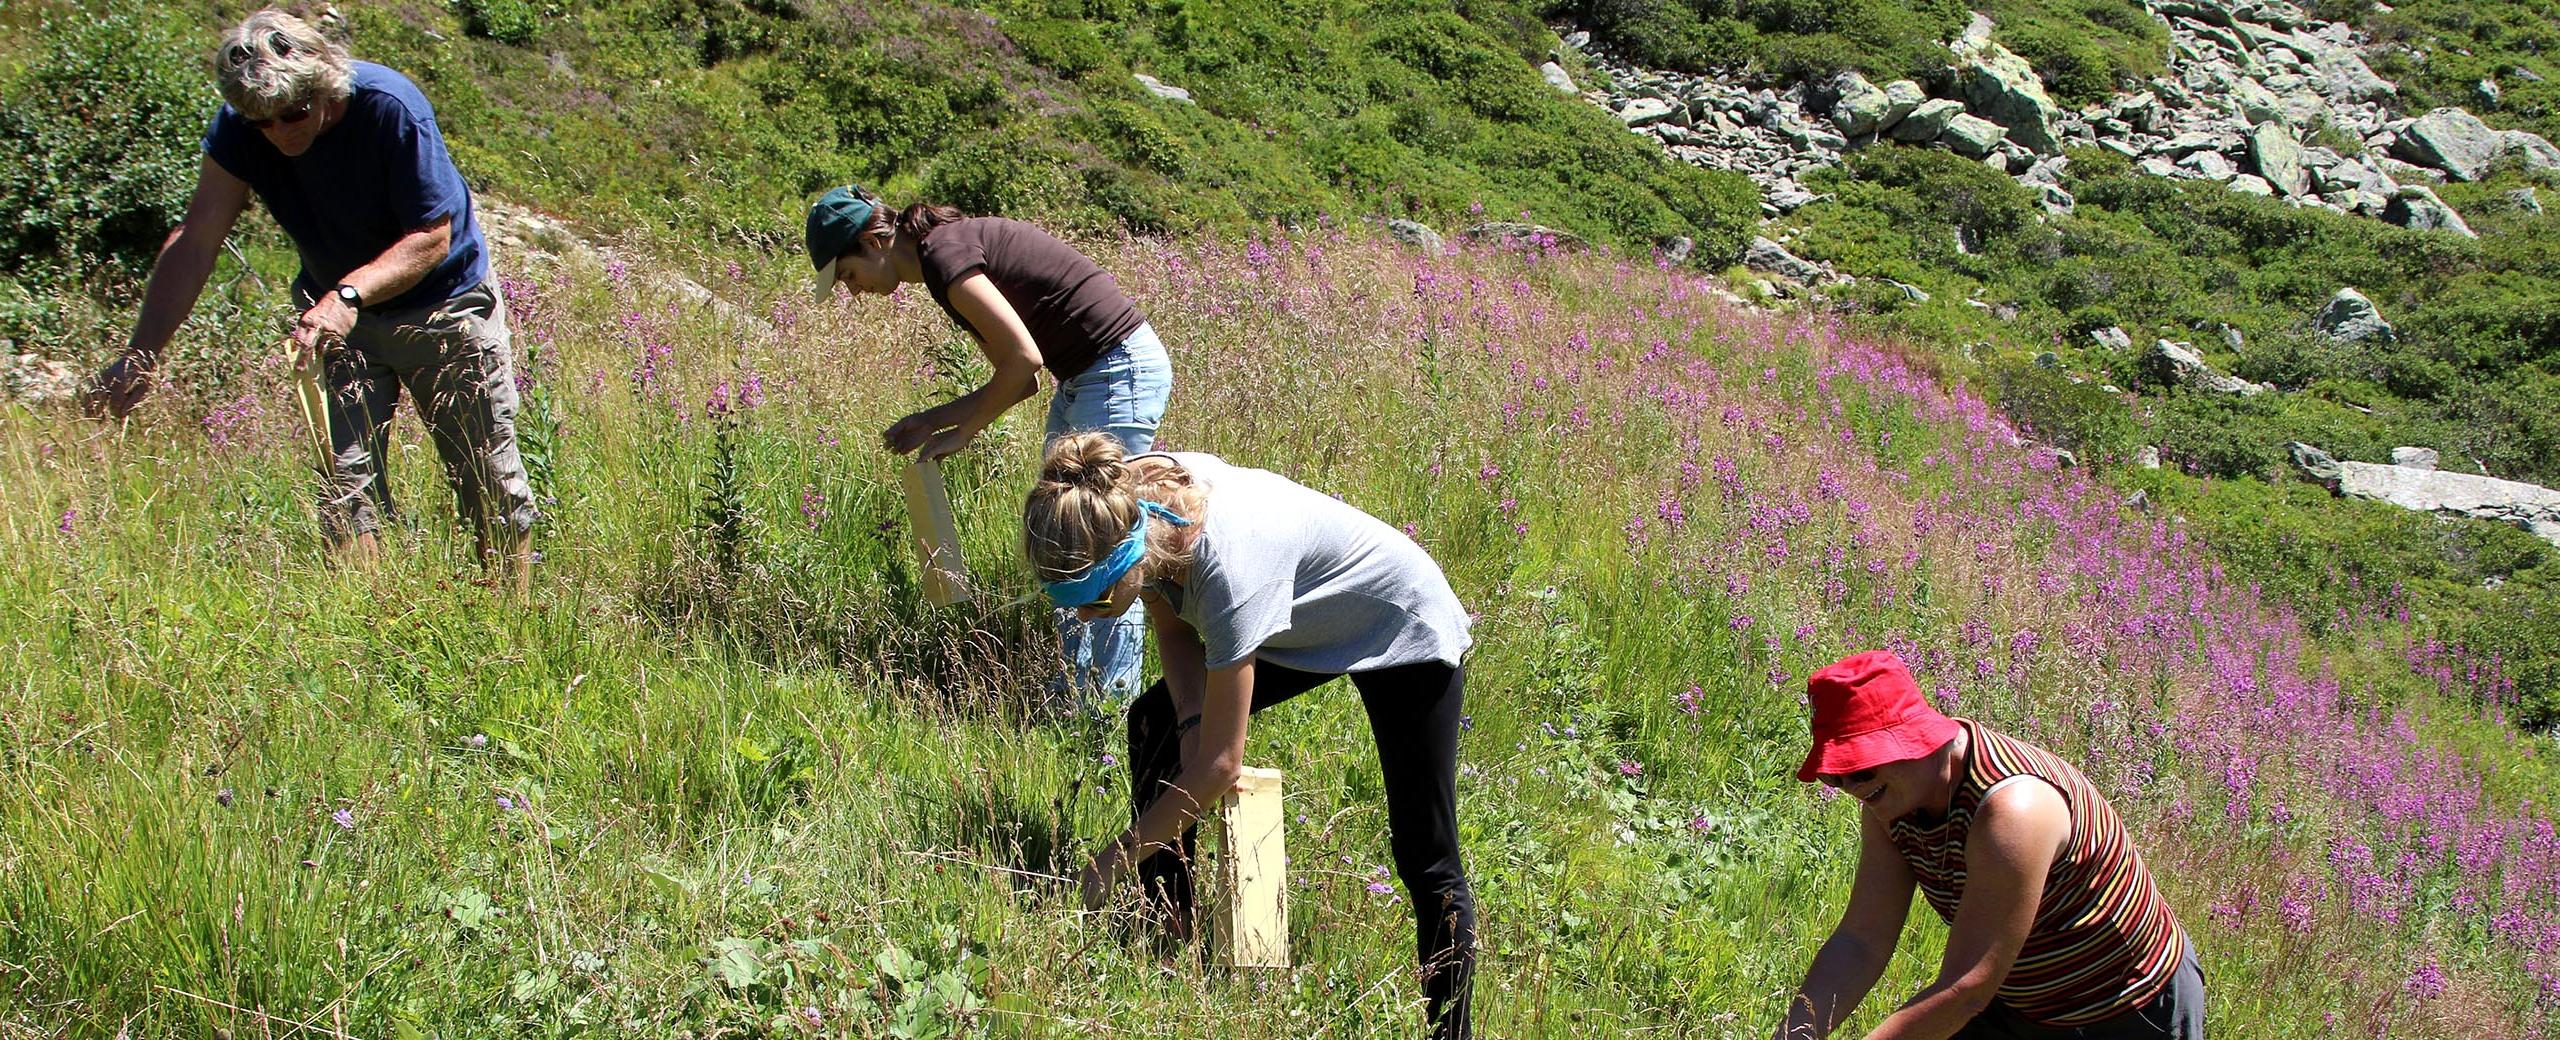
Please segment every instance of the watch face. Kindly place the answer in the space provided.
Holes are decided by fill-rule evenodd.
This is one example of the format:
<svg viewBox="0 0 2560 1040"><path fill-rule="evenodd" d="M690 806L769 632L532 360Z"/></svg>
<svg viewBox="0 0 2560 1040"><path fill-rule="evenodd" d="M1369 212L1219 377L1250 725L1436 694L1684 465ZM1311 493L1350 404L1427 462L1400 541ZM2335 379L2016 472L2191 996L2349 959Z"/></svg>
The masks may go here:
<svg viewBox="0 0 2560 1040"><path fill-rule="evenodd" d="M338 297L344 302L352 306L357 305L359 298L359 293L354 287L347 285L341 285L335 290Z"/></svg>

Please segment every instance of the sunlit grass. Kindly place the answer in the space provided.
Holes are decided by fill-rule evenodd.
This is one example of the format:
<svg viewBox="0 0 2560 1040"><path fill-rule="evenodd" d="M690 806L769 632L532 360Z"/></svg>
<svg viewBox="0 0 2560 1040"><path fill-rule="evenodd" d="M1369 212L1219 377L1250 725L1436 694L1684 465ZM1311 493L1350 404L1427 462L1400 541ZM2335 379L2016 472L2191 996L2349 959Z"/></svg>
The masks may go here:
<svg viewBox="0 0 2560 1040"><path fill-rule="evenodd" d="M7 1028L44 1035L598 1035L1407 1036L1419 1019L1405 909L1365 888L1388 861L1374 751L1353 697L1321 692L1257 719L1248 761L1288 771L1296 970L1225 976L1090 917L1024 875L1065 871L1126 812L1116 727L1050 720L1035 708L1052 649L1014 548L1040 417L1026 407L949 468L968 559L992 594L953 612L917 605L892 466L875 431L907 408L969 384L970 352L922 296L807 305L789 261L690 272L751 317L723 317L651 294L629 269L508 271L547 475L536 595L517 605L473 585L431 455L404 420L392 474L407 516L376 572L339 571L321 560L273 372L215 438L182 392L126 430L19 412L0 422L0 965ZM2156 523L2015 437L1980 401L1826 325L1733 311L1690 277L1527 245L1427 259L1327 228L1245 244L1095 243L1173 348L1178 380L1163 442L1281 471L1405 527L1440 559L1478 620L1460 789L1462 835L1486 923L1478 1023L1489 1036L1761 1036L1839 909L1854 848L1851 813L1791 778L1802 745L1801 676L1851 648L1894 645L1942 700L2080 759L2123 808L2204 954L2221 1036L2518 1035L2550 1015L2531 939L2554 915L2548 816L2510 788L2467 802L2468 765L2428 754L2439 733L2489 733L2408 672L2383 621L2317 641ZM1927 981L1941 928L1920 922L1861 1022ZM709 550L710 509L745 532L734 567ZM735 483L705 484L725 451Z"/></svg>

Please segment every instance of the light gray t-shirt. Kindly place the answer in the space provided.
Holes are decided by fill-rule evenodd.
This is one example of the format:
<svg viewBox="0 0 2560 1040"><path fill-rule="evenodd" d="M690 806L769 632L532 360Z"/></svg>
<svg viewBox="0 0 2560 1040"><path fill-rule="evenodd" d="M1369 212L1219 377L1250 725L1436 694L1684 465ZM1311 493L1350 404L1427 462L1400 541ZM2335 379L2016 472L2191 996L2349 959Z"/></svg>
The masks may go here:
<svg viewBox="0 0 2560 1040"><path fill-rule="evenodd" d="M1310 673L1339 674L1433 661L1457 665L1471 644L1468 615L1436 562L1408 536L1353 506L1265 470L1236 466L1202 453L1169 453L1209 490L1206 519L1194 547L1194 562L1182 586L1164 583L1159 588L1204 641L1209 669L1227 668L1250 657Z"/></svg>

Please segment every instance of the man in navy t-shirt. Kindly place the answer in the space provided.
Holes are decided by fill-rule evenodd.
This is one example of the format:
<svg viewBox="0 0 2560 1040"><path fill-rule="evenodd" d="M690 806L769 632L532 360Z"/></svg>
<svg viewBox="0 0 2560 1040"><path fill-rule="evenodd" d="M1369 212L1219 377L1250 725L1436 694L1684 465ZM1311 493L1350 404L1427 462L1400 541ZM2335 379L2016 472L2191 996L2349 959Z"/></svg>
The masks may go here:
<svg viewBox="0 0 2560 1040"><path fill-rule="evenodd" d="M228 32L215 62L225 103L205 135L198 182L186 216L157 259L126 353L101 373L88 401L93 412L122 417L148 392L150 371L203 290L221 243L255 194L295 244L303 266L293 287L301 312L290 335L299 350L326 352L333 458L320 509L323 530L336 547L370 559L392 500L381 470L393 408L404 386L431 431L463 518L474 527L481 563L521 588L528 578L535 507L514 437L516 398L510 340L467 188L446 150L432 107L412 82L390 68L349 59L344 49L295 16L268 8Z"/></svg>

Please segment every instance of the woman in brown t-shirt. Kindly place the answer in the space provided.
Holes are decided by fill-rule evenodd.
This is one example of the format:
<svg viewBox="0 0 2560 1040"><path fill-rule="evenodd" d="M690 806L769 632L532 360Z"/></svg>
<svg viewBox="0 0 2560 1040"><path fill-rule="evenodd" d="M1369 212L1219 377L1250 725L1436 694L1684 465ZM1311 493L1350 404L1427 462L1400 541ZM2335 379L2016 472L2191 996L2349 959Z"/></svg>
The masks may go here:
<svg viewBox="0 0 2560 1040"><path fill-rule="evenodd" d="M858 293L888 294L904 284L922 284L955 323L971 333L994 370L985 384L952 400L903 417L882 432L886 448L932 460L957 452L1006 411L1037 392L1037 372L1046 367L1057 383L1045 426L1046 440L1071 431L1096 430L1112 434L1131 456L1151 450L1171 387L1170 361L1159 338L1109 273L1079 251L1031 224L1006 218L965 216L951 207L917 203L896 214L859 186L833 188L811 206L806 242L820 295L829 296L840 282ZM1060 626L1073 687L1094 697L1094 708L1117 708L1136 696L1144 617L1135 609L1122 618L1082 625L1063 615Z"/></svg>

